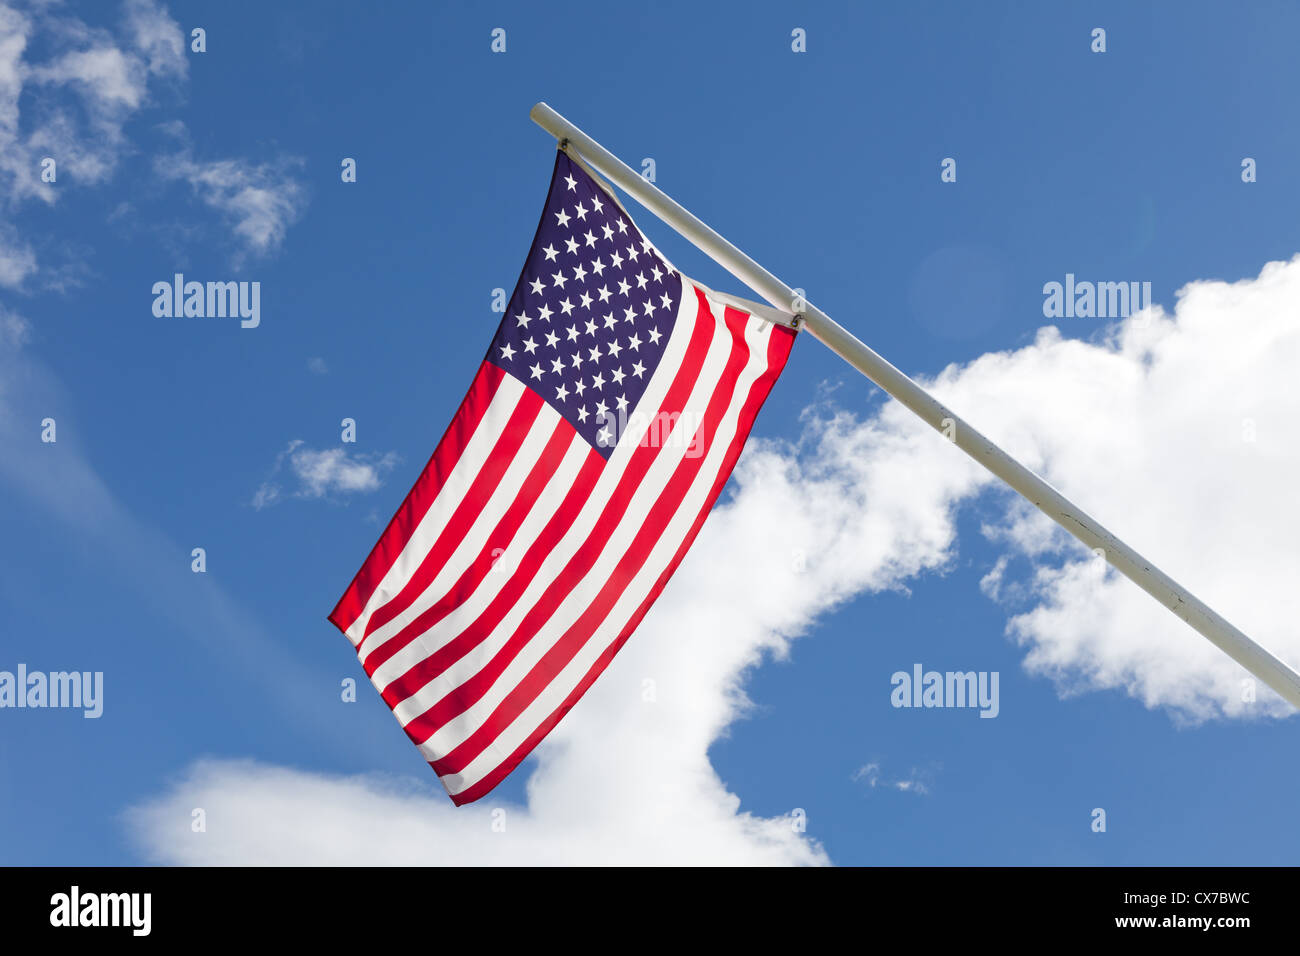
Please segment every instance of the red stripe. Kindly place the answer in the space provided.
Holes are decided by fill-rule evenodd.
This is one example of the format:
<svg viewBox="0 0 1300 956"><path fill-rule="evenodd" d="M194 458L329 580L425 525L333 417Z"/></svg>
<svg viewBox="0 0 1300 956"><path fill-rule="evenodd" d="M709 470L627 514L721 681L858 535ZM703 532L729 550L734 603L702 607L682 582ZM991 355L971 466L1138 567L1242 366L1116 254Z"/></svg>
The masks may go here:
<svg viewBox="0 0 1300 956"><path fill-rule="evenodd" d="M450 795L453 802L459 806L479 799L491 791L514 769L559 722L609 664L653 605L689 549L722 490L747 439L757 415L788 358L795 336L790 330L778 326L773 329L768 348L768 369L753 385L741 416L738 429L711 491L688 535L646 599L629 620L616 639L600 656L564 702L551 714L500 764L478 781L459 793Z"/></svg>
<svg viewBox="0 0 1300 956"><path fill-rule="evenodd" d="M705 463L712 441L706 438L708 448L696 458L682 458L655 501L638 531L590 604L541 657L530 671L515 685L474 733L433 765L438 774L459 773L516 720L569 663L600 626L645 563ZM723 320L733 342L727 362L713 391L696 434L715 435L726 413L750 354L744 338L746 315L729 309ZM700 294L700 309L709 310L707 300ZM580 582L575 578L566 593Z"/></svg>
<svg viewBox="0 0 1300 956"><path fill-rule="evenodd" d="M546 589L502 648L476 673L405 725L412 740L420 744L445 724L479 700L509 663L536 634L596 561L659 450L648 446L640 446L633 451L615 488L592 529L561 572ZM717 325L701 293L695 320L683 361L661 406L662 412L679 413L690 395L707 355ZM434 678L445 666L435 670L424 661L411 670L419 673L412 681L403 676L402 695L389 703L394 706ZM503 604L498 613L481 617L469 630L474 632L473 647L487 637L510 606Z"/></svg>
<svg viewBox="0 0 1300 956"><path fill-rule="evenodd" d="M509 545L536 503L575 439L577 433L568 422L561 417L542 452L521 485L518 493L489 535L480 553L450 589L428 608L385 642L365 655L363 665L370 676L383 664L418 636L428 631L452 611L467 601L492 568L498 555ZM476 512L487 501L476 499Z"/></svg>
<svg viewBox="0 0 1300 956"><path fill-rule="evenodd" d="M345 633L363 612L372 595L401 553L406 543L430 507L491 403L505 372L491 363L483 362L465 397L439 443L415 484L401 504L345 592L327 619Z"/></svg>
<svg viewBox="0 0 1300 956"><path fill-rule="evenodd" d="M525 389L481 467L440 534L421 561L419 566L401 591L374 612L365 628L366 638L405 611L416 598L425 591L462 542L499 485L502 477L518 453L545 403L540 395L530 389Z"/></svg>

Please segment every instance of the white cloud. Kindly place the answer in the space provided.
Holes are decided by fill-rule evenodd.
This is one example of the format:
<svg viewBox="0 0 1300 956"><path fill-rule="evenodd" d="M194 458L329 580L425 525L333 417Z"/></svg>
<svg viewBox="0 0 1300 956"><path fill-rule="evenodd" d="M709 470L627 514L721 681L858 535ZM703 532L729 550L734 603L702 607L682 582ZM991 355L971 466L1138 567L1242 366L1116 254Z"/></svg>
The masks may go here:
<svg viewBox="0 0 1300 956"><path fill-rule="evenodd" d="M158 76L182 78L188 74L185 39L177 23L171 19L162 5L148 0L129 0L125 5L125 24L131 35L134 46L146 60L149 72Z"/></svg>
<svg viewBox="0 0 1300 956"><path fill-rule="evenodd" d="M108 179L128 145L122 128L128 119L150 102L150 80L184 78L188 70L180 28L161 6L148 0L129 0L125 5L121 35L90 26L61 8L38 4L27 14L9 4L0 3L0 185L3 198L15 202L34 197L52 203L59 195L52 184L41 181L39 163L45 156L56 159L61 180L88 185ZM26 58L31 46L51 50L46 58L36 63ZM27 102L28 115L20 115L21 102Z"/></svg>
<svg viewBox="0 0 1300 956"><path fill-rule="evenodd" d="M324 359L320 357L310 357L307 362L307 367L313 374L322 375L328 374L328 366Z"/></svg>
<svg viewBox="0 0 1300 956"><path fill-rule="evenodd" d="M198 198L225 218L245 250L259 254L271 253L281 245L288 228L300 217L306 201L306 190L292 177L292 170L302 164L297 159L286 159L260 164L237 159L206 161L195 160L187 147L180 152L159 158L155 164L156 170L162 178L187 182Z"/></svg>
<svg viewBox="0 0 1300 956"><path fill-rule="evenodd" d="M27 342L30 332L30 325L23 317L0 305L0 346L16 350Z"/></svg>
<svg viewBox="0 0 1300 956"><path fill-rule="evenodd" d="M929 776L914 768L904 777L895 779L884 777L879 762L871 762L859 768L852 776L852 780L863 783L871 789L883 788L896 790L900 792L927 795L930 791Z"/></svg>
<svg viewBox="0 0 1300 956"><path fill-rule="evenodd" d="M37 262L34 250L20 238L16 230L0 219L0 286L12 289L20 288L26 278L36 271Z"/></svg>
<svg viewBox="0 0 1300 956"><path fill-rule="evenodd" d="M292 497L314 499L344 494L369 492L380 488L384 477L398 461L396 454L372 455L351 454L344 448L308 449L301 440L293 440L277 458L271 477L258 488L251 503L258 510L278 502L286 493L280 484L273 480L286 464L297 482L296 488L287 493Z"/></svg>
<svg viewBox="0 0 1300 956"><path fill-rule="evenodd" d="M106 182L132 147L125 134L126 123L154 101L154 89L184 80L189 74L184 35L176 21L155 0L125 0L115 30L91 27L58 4L29 4L26 11L0 0L0 202L13 206L34 198L51 204L60 197L62 184L83 186ZM278 248L305 205L305 190L291 175L300 162L289 158L261 164L236 158L210 160L194 156L187 141L181 151L157 159L157 172L164 178L186 182L201 202L218 212L232 229L242 254L267 254ZM0 287L20 289L38 269L35 250L0 217ZM58 185L42 181L42 161L55 160ZM174 120L171 124L185 142L184 125ZM56 289L69 280L55 276L51 283ZM32 49L43 52L39 60L30 59Z"/></svg>
<svg viewBox="0 0 1300 956"><path fill-rule="evenodd" d="M507 808L507 833L491 832L493 800L454 811L427 776L412 784L327 776L236 762L204 762L130 816L134 837L152 860L183 863L496 862L822 862L814 817L803 835L784 817L761 819L744 812L709 762L708 749L747 709L744 676L768 656L780 656L830 608L865 591L903 587L916 573L945 570L954 556L955 511L993 486L979 467L892 402L864 420L825 404L809 411L799 446L753 441L736 472L733 497L717 509L660 602L600 680L539 749L524 808ZM1300 361L1300 258L1267 266L1255 281L1194 283L1181 290L1176 316L1154 310L1120 324L1104 342L1070 341L1047 329L1028 347L945 369L932 384L938 395L1276 653L1300 661L1294 540L1300 535L1300 510L1291 507L1300 456L1291 425L1300 413L1294 371ZM1063 693L1115 688L1180 720L1281 715L1291 710L1263 690L1256 705L1241 702L1239 667L1126 579L1104 571L1084 549L1001 490L982 500L999 511L985 532L996 550L982 587L1010 606L1009 634L1025 648L1027 669L1055 680ZM189 832L189 810L203 805L216 825L199 837ZM895 788L919 793L924 773L894 780ZM878 765L860 779L883 781Z"/></svg>

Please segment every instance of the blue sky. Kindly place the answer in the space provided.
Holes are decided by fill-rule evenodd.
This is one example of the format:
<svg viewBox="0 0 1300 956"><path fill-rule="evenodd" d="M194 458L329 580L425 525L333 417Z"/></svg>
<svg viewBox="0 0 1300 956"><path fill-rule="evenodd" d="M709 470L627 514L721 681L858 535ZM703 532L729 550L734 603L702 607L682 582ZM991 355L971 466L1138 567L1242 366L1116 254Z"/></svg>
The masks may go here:
<svg viewBox="0 0 1300 956"><path fill-rule="evenodd" d="M1150 282L1154 299L1172 314L1177 290L1193 280L1245 280L1300 251L1294 180L1300 133L1290 118L1300 11L1290 4L1092 4L1086 12L1027 4L686 4L537 6L404 3L279 6L236 3L66 4L31 13L24 63L49 63L81 42L68 23L130 51L125 12L206 31L207 49L151 71L131 108L86 98L85 85L30 76L17 99L19 140L60 111L103 165L63 158L48 200L6 166L0 241L31 252L36 265L0 288L0 313L20 317L25 341L0 368L0 413L9 466L0 466L0 669L104 671L104 717L88 721L75 711L0 710L0 860L11 863L131 863L176 858L141 840L125 814L173 790L197 758L245 759L333 778L370 773L405 778L445 805L440 786L366 683L344 704L339 681L364 676L349 646L324 619L441 435L497 326L491 290L512 287L545 197L554 144L526 115L544 99L634 166L654 158L657 184L907 372L927 376L992 353L1033 348L1043 319L1043 284L1065 278ZM1278 864L1294 862L1295 719L1234 713L1209 690L1181 710L1140 670L1109 678L1066 658L1061 682L1025 669L1026 649L1005 633L1011 610L980 587L1001 556L1027 581L1035 560L1057 567L1078 554L1026 555L981 531L1014 517L1003 494L976 488L953 511L957 531L942 560L879 586L847 586L813 614L785 655L741 670L752 709L707 748L719 782L758 818L806 811L808 833L839 864ZM870 421L883 396L813 340L802 338L753 435L792 444L808 434L807 407L821 401ZM890 675L918 663L941 670L998 671L1000 715L891 707ZM155 318L150 287L178 272L195 279L261 282L261 324ZM373 474L375 487L310 494L278 460L294 440L313 452L342 448ZM1080 500L1105 521L1166 492L1191 522L1215 507L1192 454L1187 491L1141 486L1141 467L1122 491ZM682 271L715 288L753 296L641 209L636 221ZM1253 465L1218 454L1213 469L1224 487L1294 478L1295 458L1280 446ZM1195 577L1202 567L1156 525L1131 543ZM1244 549L1204 548L1222 562L1251 567L1251 536L1273 540L1270 521L1243 511ZM1061 336L1101 348L1106 321L1059 319ZM1005 431L1053 385L1018 380ZM486 802L522 807L532 758ZM258 509L253 497L268 481L282 487L282 500ZM341 419L356 419L358 443L340 446ZM40 419L57 420L57 444L40 443ZM207 574L190 573L191 548L206 548ZM358 182L340 182L341 158L357 159ZM1241 182L1242 157L1257 160L1258 182ZM1106 28L1107 52L1090 52L1092 28ZM1173 633L1190 648L1204 641L1174 620ZM957 182L939 181L944 157L957 159ZM791 52L793 28L807 30L807 53ZM506 29L506 53L489 50L494 27ZM1094 807L1107 809L1107 832L1091 831ZM1205 569L1212 595L1235 593ZM1106 420L1075 407L1105 438Z"/></svg>

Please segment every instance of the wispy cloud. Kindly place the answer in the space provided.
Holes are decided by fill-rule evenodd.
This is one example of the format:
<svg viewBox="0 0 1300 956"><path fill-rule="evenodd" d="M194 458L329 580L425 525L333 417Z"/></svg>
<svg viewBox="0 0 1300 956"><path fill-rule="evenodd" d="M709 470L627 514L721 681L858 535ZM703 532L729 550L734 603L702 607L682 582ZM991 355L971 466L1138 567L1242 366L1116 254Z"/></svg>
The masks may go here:
<svg viewBox="0 0 1300 956"><path fill-rule="evenodd" d="M929 794L931 788L930 775L913 767L906 776L898 778L887 777L882 774L880 763L872 762L859 768L852 776L853 781L862 783L872 789L882 788L921 795Z"/></svg>
<svg viewBox="0 0 1300 956"><path fill-rule="evenodd" d="M281 158L271 162L255 163L240 159L196 160L186 144L179 151L156 158L155 169L163 179L186 182L200 201L219 213L232 230L240 248L240 255L247 253L265 255L276 251L282 243L289 227L301 216L307 200L306 190L293 176L303 162L295 158Z"/></svg>
<svg viewBox="0 0 1300 956"><path fill-rule="evenodd" d="M315 499L374 491L380 487L385 476L399 460L394 453L379 455L350 454L345 448L310 449L300 440L293 440L277 458L270 478L259 487L252 500L253 506L259 510L276 503L284 497ZM286 467L295 482L287 489L275 479Z"/></svg>

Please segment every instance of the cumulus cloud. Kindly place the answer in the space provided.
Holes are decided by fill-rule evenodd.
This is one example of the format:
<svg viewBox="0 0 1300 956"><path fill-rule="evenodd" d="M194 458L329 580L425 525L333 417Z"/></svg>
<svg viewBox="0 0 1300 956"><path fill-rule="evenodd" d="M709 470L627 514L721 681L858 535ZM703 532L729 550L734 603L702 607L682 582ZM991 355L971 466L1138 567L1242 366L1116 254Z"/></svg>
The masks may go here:
<svg viewBox="0 0 1300 956"><path fill-rule="evenodd" d="M271 477L260 485L251 503L259 510L275 503L285 496L314 499L353 493L371 492L380 487L384 477L397 462L396 454L373 455L351 454L344 447L318 450L306 447L302 440L293 440L277 458ZM296 485L287 491L274 479L286 467L296 481Z"/></svg>
<svg viewBox="0 0 1300 956"><path fill-rule="evenodd" d="M788 655L791 642L837 605L864 592L903 588L917 574L947 569L956 555L955 516L976 497L992 513L983 534L993 548L982 590L1008 607L1007 635L1025 649L1025 668L1055 682L1063 695L1099 690L1120 691L1181 721L1279 717L1293 711L1262 687L1255 703L1242 699L1242 669L1131 583L1119 577L895 403L864 417L826 403L808 409L798 442L752 441L735 473L730 498L719 506L659 603L601 679L540 747L522 808L491 800L454 811L428 777L410 782L324 775L235 761L205 761L129 815L132 835L149 858L164 862L345 863L631 862L820 863L828 858L814 837L796 827L797 813L763 819L746 812L709 763L708 747L747 711L744 677L765 659ZM1289 506L1300 461L1290 426L1300 412L1293 372L1300 361L1300 261L1299 257L1239 283L1195 282L1180 290L1175 314L1151 308L1087 343L1045 328L1031 345L946 368L928 384L936 393L1278 655L1300 662L1300 637L1292 626L1300 596L1293 584L1300 511ZM893 779L868 763L858 782L917 792L928 784L924 773ZM205 806L214 825L199 838L189 832L189 810ZM505 833L491 827L505 809Z"/></svg>

